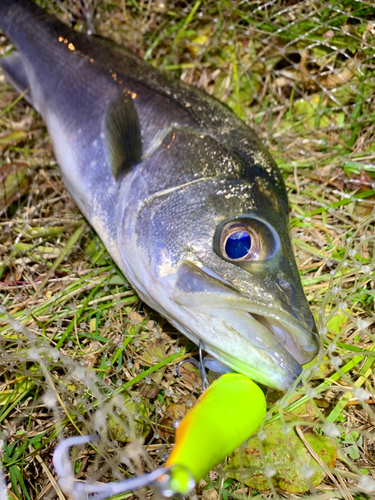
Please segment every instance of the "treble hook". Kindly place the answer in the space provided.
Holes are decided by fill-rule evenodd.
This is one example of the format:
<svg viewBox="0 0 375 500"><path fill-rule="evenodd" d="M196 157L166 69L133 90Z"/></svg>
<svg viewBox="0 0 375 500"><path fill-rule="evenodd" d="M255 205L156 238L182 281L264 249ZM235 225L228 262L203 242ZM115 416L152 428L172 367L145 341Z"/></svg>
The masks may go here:
<svg viewBox="0 0 375 500"><path fill-rule="evenodd" d="M53 456L53 463L56 471L60 477L58 481L62 489L70 494L74 500L80 500L89 496L91 500L104 500L113 496L135 490L159 482L162 477L168 472L168 468L162 467L151 472L134 478L128 479L122 481L103 484L96 484L76 481L69 456L68 451L71 447L99 440L101 436L95 435L89 435L87 436L76 436L68 438L60 442L55 449Z"/></svg>
<svg viewBox="0 0 375 500"><path fill-rule="evenodd" d="M185 363L191 363L198 368L201 376L203 390L205 390L209 387L209 383L206 374L206 369L210 370L220 375L232 372L233 370L219 361L208 355L203 358L204 343L201 340L199 343L199 362L193 358L188 358L182 361L177 365L176 372L177 376L181 379L181 375L178 369Z"/></svg>
<svg viewBox="0 0 375 500"><path fill-rule="evenodd" d="M204 391L208 388L209 384L206 374L205 367L205 365L202 350L203 352L204 346L204 344L201 340L199 343L199 363L196 359L192 358L187 358L178 363L177 367L176 368L176 372L178 377L181 378L181 375L179 370L182 365L186 363L190 363L197 367L200 373L200 374L202 381L202 386Z"/></svg>

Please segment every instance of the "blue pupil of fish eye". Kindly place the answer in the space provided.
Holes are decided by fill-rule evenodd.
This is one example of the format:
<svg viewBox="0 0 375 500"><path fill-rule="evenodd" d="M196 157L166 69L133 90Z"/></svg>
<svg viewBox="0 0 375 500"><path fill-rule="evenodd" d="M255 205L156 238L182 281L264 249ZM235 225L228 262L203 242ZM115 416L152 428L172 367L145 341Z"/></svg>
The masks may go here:
<svg viewBox="0 0 375 500"><path fill-rule="evenodd" d="M248 232L240 230L238 230L229 235L225 243L225 250L227 257L234 260L245 257L249 253L251 246L251 238Z"/></svg>

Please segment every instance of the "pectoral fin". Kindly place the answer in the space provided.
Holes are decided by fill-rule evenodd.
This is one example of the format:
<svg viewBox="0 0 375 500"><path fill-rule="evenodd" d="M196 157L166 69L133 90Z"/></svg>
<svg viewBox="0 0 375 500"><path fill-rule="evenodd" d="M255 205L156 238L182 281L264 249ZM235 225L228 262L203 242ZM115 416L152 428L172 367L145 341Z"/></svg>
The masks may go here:
<svg viewBox="0 0 375 500"><path fill-rule="evenodd" d="M140 126L137 112L131 94L126 93L122 93L119 97L113 101L108 106L104 124L105 130L105 136L109 157L112 174L116 180L124 173L125 173L140 161L142 154L142 144Z"/></svg>

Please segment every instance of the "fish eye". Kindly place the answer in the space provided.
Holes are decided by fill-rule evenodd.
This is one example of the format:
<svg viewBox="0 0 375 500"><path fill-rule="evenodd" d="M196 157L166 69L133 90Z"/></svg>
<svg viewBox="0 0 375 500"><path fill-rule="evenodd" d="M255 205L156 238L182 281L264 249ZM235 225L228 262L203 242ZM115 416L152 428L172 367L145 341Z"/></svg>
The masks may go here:
<svg viewBox="0 0 375 500"><path fill-rule="evenodd" d="M269 224L255 218L249 217L243 217L243 218L225 222L218 226L214 238L214 251L221 257L228 261L239 264L252 261L264 260L273 256L277 251L280 245L280 241L276 232Z"/></svg>
<svg viewBox="0 0 375 500"><path fill-rule="evenodd" d="M234 260L246 257L249 252L251 248L251 237L249 233L245 230L236 229L228 235L224 245L225 252L229 258Z"/></svg>
<svg viewBox="0 0 375 500"><path fill-rule="evenodd" d="M261 242L259 237L255 230L250 225L240 221L234 221L225 225L222 229L220 237L220 253L227 259L233 261L241 261L258 260L261 250Z"/></svg>

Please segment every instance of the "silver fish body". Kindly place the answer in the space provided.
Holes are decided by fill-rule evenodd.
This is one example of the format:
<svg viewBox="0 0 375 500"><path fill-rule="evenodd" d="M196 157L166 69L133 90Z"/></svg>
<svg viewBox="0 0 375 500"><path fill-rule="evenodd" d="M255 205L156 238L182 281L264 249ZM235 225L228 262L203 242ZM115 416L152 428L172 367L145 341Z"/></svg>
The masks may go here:
<svg viewBox="0 0 375 500"><path fill-rule="evenodd" d="M168 78L125 49L108 40L78 33L47 14L28 0L0 0L0 27L18 50L2 60L3 72L20 92L29 89L26 97L46 122L64 181L75 201L97 232L111 255L141 298L197 344L201 339L208 353L225 365L266 385L285 390L293 384L305 364L317 354L320 345L315 324L303 292L293 253L288 226L288 203L283 179L276 165L253 131L220 102L197 89Z"/></svg>

